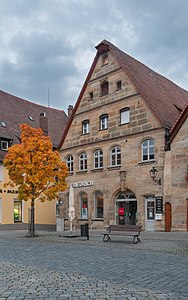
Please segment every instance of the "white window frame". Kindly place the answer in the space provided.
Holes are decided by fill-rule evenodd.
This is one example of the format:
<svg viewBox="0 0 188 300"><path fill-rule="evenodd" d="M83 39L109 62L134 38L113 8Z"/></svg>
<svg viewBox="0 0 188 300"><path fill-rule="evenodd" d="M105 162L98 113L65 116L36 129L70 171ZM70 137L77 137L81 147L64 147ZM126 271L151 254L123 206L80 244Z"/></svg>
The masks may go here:
<svg viewBox="0 0 188 300"><path fill-rule="evenodd" d="M1 140L1 150L6 151L8 150L9 144L8 141L5 141L5 140ZM4 144L4 145L3 145ZM6 146L5 145L6 145ZM5 147L4 146L5 146Z"/></svg>
<svg viewBox="0 0 188 300"><path fill-rule="evenodd" d="M66 164L69 171L71 174L74 170L74 159L72 155L69 155L66 159Z"/></svg>
<svg viewBox="0 0 188 300"><path fill-rule="evenodd" d="M102 115L100 117L100 130L104 130L108 129L108 115L106 114Z"/></svg>
<svg viewBox="0 0 188 300"><path fill-rule="evenodd" d="M82 123L82 134L84 135L89 133L89 120L84 120Z"/></svg>
<svg viewBox="0 0 188 300"><path fill-rule="evenodd" d="M114 167L115 166L121 166L121 147L119 146L115 146L111 149L110 154L110 165Z"/></svg>
<svg viewBox="0 0 188 300"><path fill-rule="evenodd" d="M103 151L100 149L98 149L94 151L94 169L98 169L103 168Z"/></svg>
<svg viewBox="0 0 188 300"><path fill-rule="evenodd" d="M130 122L130 108L125 108L121 110L120 111L120 125L126 124Z"/></svg>
<svg viewBox="0 0 188 300"><path fill-rule="evenodd" d="M87 153L86 152L82 152L81 154L80 152L79 159L79 171L86 171L87 169Z"/></svg>
<svg viewBox="0 0 188 300"><path fill-rule="evenodd" d="M142 161L144 162L149 161L153 161L155 158L155 149L154 140L152 139L147 139L142 142ZM144 156L147 156L145 160L144 157ZM145 152L147 153L144 153Z"/></svg>

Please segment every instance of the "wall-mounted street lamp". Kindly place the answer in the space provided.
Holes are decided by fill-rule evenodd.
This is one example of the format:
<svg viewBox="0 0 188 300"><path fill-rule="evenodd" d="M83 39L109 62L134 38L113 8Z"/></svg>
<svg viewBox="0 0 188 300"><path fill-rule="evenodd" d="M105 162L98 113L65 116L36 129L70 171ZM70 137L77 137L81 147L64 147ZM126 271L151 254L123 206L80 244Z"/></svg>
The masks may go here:
<svg viewBox="0 0 188 300"><path fill-rule="evenodd" d="M150 177L152 178L154 182L160 185L161 185L161 178L157 178L158 171L155 167L151 167L153 168L148 172L150 173Z"/></svg>

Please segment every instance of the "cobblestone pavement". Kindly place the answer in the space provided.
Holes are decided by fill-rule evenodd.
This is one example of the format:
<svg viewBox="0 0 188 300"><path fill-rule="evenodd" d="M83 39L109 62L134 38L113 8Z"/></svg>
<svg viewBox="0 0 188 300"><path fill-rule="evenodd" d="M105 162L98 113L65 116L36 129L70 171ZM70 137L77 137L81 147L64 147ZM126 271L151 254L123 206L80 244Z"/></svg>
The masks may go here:
<svg viewBox="0 0 188 300"><path fill-rule="evenodd" d="M142 299L188 299L188 233L160 233L156 232L152 233L143 232L141 236L142 243L134 245L131 239L126 237L123 238L113 237L112 242L103 243L101 232L94 231L90 232L90 239L78 237L66 237L54 232L39 232L39 237L34 239L26 238L23 231L0 231L0 300L44 299L62 299L66 300L79 299L84 300L93 299L97 300L101 299L122 300L127 299L131 300ZM80 234L76 232L75 236Z"/></svg>

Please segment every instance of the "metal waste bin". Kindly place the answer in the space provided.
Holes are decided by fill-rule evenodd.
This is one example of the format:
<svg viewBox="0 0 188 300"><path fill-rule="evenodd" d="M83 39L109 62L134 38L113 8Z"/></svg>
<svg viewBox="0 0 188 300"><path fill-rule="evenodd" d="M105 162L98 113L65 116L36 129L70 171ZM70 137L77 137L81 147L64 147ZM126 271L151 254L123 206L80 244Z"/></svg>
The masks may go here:
<svg viewBox="0 0 188 300"><path fill-rule="evenodd" d="M89 240L89 228L88 224L83 224L85 225L81 225L81 237L87 237L87 240Z"/></svg>

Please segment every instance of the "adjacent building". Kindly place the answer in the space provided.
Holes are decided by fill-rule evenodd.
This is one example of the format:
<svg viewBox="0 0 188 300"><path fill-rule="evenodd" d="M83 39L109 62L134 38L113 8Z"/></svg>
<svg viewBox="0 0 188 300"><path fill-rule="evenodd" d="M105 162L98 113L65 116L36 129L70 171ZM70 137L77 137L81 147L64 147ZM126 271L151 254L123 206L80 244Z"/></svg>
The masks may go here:
<svg viewBox="0 0 188 300"><path fill-rule="evenodd" d="M184 144L186 148L187 140L187 134L184 129L188 121L183 122L178 132L173 127L188 102L188 92L127 54L123 52L105 39L96 47L97 52L65 130L60 145L60 152L62 160L66 161L69 171L68 183L74 187L74 204L76 216L74 226L78 228L81 224L88 223L92 229L104 228L109 224L141 224L144 230L154 231L159 230L165 230L167 225L165 215L166 203L170 203L172 216L170 230L186 230L187 226L186 214L187 182L177 182L175 167L181 163L187 164L187 155L177 153L176 147L183 134L185 138ZM61 195L59 202L59 213L65 222L65 227L69 228L68 211L68 191ZM167 152L171 153L172 159L168 157ZM174 157L180 160L175 162ZM179 187L178 196L176 188ZM177 210L182 212L179 216Z"/></svg>
<svg viewBox="0 0 188 300"><path fill-rule="evenodd" d="M15 188L5 188L4 183L8 181L7 171L3 165L3 160L10 146L16 143L20 143L20 124L28 124L35 128L41 128L45 134L50 136L55 150L58 146L60 141L60 136L59 132L63 133L67 122L68 118L64 111L36 104L22 99L0 90L0 108L1 106L0 115L0 230L6 228L25 228L28 221L28 210L30 206L29 202L18 200L18 190ZM56 224L56 201L41 203L36 201L35 210L35 222L38 227L43 228L55 228Z"/></svg>

